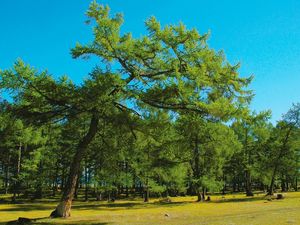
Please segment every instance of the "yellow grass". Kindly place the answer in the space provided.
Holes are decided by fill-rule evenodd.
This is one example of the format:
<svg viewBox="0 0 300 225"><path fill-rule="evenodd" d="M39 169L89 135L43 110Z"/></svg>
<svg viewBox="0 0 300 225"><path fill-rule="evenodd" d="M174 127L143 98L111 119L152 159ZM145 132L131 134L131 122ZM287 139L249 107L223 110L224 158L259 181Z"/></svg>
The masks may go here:
<svg viewBox="0 0 300 225"><path fill-rule="evenodd" d="M287 193L285 199L269 201L265 200L262 195L257 195L251 198L247 198L242 195L226 195L224 199L220 196L212 196L212 201L203 203L195 203L196 197L180 197L172 198L172 203L161 204L154 200L149 203L143 203L141 199L132 201L118 201L109 204L104 202L75 202L72 211L72 217L67 219L52 219L46 218L37 220L35 224L91 224L95 225L108 224L123 224L134 225L139 224L143 225L152 224L167 224L186 225L190 224L217 225L244 225L242 224L261 225L300 224L300 192L296 193ZM55 206L55 202L41 202L12 205L10 204L0 204L0 222L5 222L15 220L19 217L36 218L40 218L47 217Z"/></svg>

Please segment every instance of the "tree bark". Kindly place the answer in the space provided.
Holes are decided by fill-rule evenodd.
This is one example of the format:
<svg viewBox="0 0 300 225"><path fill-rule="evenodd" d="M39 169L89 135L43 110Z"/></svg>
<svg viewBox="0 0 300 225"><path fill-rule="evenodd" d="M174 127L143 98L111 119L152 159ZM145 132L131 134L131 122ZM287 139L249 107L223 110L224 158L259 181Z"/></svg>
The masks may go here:
<svg viewBox="0 0 300 225"><path fill-rule="evenodd" d="M99 120L95 113L94 115L93 113L89 127L89 129L87 133L79 143L77 147L77 149L70 167L70 170L67 182L60 202L56 208L51 214L50 216L53 217L70 217L71 208L72 202L74 196L76 184L80 169L80 165L83 158L87 150L88 145L89 145L95 136L97 132Z"/></svg>

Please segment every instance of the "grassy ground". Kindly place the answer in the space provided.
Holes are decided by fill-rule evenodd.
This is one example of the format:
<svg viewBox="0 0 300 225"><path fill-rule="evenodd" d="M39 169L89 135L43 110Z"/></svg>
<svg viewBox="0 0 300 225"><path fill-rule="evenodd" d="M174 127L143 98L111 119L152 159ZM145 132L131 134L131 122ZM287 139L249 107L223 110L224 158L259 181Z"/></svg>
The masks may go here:
<svg viewBox="0 0 300 225"><path fill-rule="evenodd" d="M129 201L117 201L113 203L97 202L74 202L72 210L72 217L67 219L51 219L47 218L55 206L55 202L43 201L13 205L11 204L0 204L0 224L4 224L8 221L16 220L18 217L39 218L34 224L88 224L93 225L116 224L126 224L130 225L141 224L145 225L150 224L167 224L186 225L190 224L217 225L244 225L242 224L261 225L300 224L300 192L296 193L287 193L285 199L279 200L268 201L261 195L247 198L242 195L226 195L224 199L222 196L212 196L212 202L198 203L195 202L196 197L180 197L172 198L172 203L158 203L157 200L153 200L149 203L143 203L141 199Z"/></svg>

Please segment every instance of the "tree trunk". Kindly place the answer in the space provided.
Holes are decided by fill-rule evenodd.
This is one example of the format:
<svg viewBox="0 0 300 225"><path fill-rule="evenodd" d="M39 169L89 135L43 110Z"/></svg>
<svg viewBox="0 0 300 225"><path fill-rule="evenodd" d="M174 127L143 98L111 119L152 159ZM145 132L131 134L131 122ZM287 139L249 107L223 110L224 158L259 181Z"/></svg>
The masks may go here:
<svg viewBox="0 0 300 225"><path fill-rule="evenodd" d="M12 202L15 203L16 201L16 195L19 188L19 178L21 163L22 147L22 143L19 143L18 153L17 164L16 172L15 177L14 185L13 189L13 193Z"/></svg>
<svg viewBox="0 0 300 225"><path fill-rule="evenodd" d="M283 177L283 176L282 174L281 183L281 190L282 192L286 192L287 190L287 185L286 187L287 182L286 181Z"/></svg>
<svg viewBox="0 0 300 225"><path fill-rule="evenodd" d="M41 161L40 161L38 169L38 174L39 178L38 176L37 180L35 194L34 198L37 199L41 199L43 196L43 182L41 178L40 178L42 174L42 168L43 166Z"/></svg>
<svg viewBox="0 0 300 225"><path fill-rule="evenodd" d="M222 195L225 195L226 193L226 178L224 170L223 173L223 181L224 183L222 191Z"/></svg>
<svg viewBox="0 0 300 225"><path fill-rule="evenodd" d="M125 188L126 194L126 198L130 197L129 196L129 192L128 181L128 163L126 160L125 164L126 178L126 188L125 186L126 190Z"/></svg>
<svg viewBox="0 0 300 225"><path fill-rule="evenodd" d="M202 201L205 201L206 189L207 188L203 188L202 193Z"/></svg>
<svg viewBox="0 0 300 225"><path fill-rule="evenodd" d="M250 148L248 148L248 133L249 131L247 127L245 129L245 139L244 144L245 152L247 159L247 165L245 169L245 184L246 196L253 196L252 190L251 175L250 169L248 168L247 167L250 167L251 163L251 155Z"/></svg>
<svg viewBox="0 0 300 225"><path fill-rule="evenodd" d="M5 167L5 194L9 193L8 192L9 182L9 162Z"/></svg>
<svg viewBox="0 0 300 225"><path fill-rule="evenodd" d="M276 177L278 171L277 171L278 169L281 157L284 155L284 151L286 150L286 146L288 141L293 128L293 126L290 126L287 132L284 141L283 139L283 143L280 149L280 151L277 158L276 159L274 169L272 175L272 177L270 185L268 189L268 195L272 195L274 190L275 177Z"/></svg>
<svg viewBox="0 0 300 225"><path fill-rule="evenodd" d="M142 199L144 196L144 188L142 182L139 182L139 192Z"/></svg>
<svg viewBox="0 0 300 225"><path fill-rule="evenodd" d="M58 167L58 162L56 162L55 176L53 178L53 185L52 196L55 197L56 193L56 192L58 189L58 181L57 183L58 179L58 171L59 165Z"/></svg>
<svg viewBox="0 0 300 225"><path fill-rule="evenodd" d="M197 190L197 202L201 202L202 200L202 195L200 191L201 190Z"/></svg>
<svg viewBox="0 0 300 225"><path fill-rule="evenodd" d="M88 177L87 164L87 160L85 160L85 170L84 168L85 174L84 173L85 182L85 201L88 201Z"/></svg>
<svg viewBox="0 0 300 225"><path fill-rule="evenodd" d="M251 175L249 170L246 170L246 175L245 173L246 179L245 186L246 192L246 196L253 196L252 188Z"/></svg>
<svg viewBox="0 0 300 225"><path fill-rule="evenodd" d="M148 179L147 177L146 184L144 194L144 202L149 202L149 184Z"/></svg>
<svg viewBox="0 0 300 225"><path fill-rule="evenodd" d="M89 129L87 133L79 143L77 147L77 149L70 167L70 170L67 182L60 202L56 208L51 214L50 216L53 217L70 217L70 214L72 202L74 196L77 179L79 175L80 167L81 162L87 150L88 145L89 145L95 136L97 132L99 120L97 116L93 113L89 127Z"/></svg>
<svg viewBox="0 0 300 225"><path fill-rule="evenodd" d="M64 190L65 186L65 169L63 165L62 169L61 180L61 190Z"/></svg>
<svg viewBox="0 0 300 225"><path fill-rule="evenodd" d="M268 191L267 195L273 195L274 187L275 180L275 176L277 171L277 166L275 166L272 177L270 185L268 189Z"/></svg>
<svg viewBox="0 0 300 225"><path fill-rule="evenodd" d="M145 188L144 197L144 202L149 202L149 188L147 187Z"/></svg>
<svg viewBox="0 0 300 225"><path fill-rule="evenodd" d="M74 198L77 199L78 197L79 186L80 180L80 175L78 175L76 183L75 192L74 194Z"/></svg>
<svg viewBox="0 0 300 225"><path fill-rule="evenodd" d="M234 179L233 183L233 187L231 188L233 188L233 192L237 192L237 183Z"/></svg>
<svg viewBox="0 0 300 225"><path fill-rule="evenodd" d="M193 176L197 181L196 185L195 183L195 188L197 196L197 202L203 201L202 196L200 189L200 187L198 183L198 179L199 180L201 175L200 172L200 159L199 144L198 135L196 135L195 138L195 145L193 155L194 153L194 161L192 165L193 172Z"/></svg>

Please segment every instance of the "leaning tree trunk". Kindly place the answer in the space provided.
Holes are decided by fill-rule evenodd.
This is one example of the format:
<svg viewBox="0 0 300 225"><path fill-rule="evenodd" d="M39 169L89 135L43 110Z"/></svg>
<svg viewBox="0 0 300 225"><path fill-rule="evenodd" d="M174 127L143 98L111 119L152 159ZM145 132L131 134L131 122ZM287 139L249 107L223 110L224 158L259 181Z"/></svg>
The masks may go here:
<svg viewBox="0 0 300 225"><path fill-rule="evenodd" d="M75 154L72 162L70 168L68 179L64 189L62 197L60 202L57 206L55 210L51 213L50 217L70 217L70 214L72 202L76 188L77 178L79 174L80 168L80 164L87 150L88 145L89 145L95 136L97 131L99 121L97 116L93 114L90 124L89 129L87 133L79 143L77 147L77 150Z"/></svg>
<svg viewBox="0 0 300 225"><path fill-rule="evenodd" d="M283 139L283 143L280 149L280 151L277 158L276 159L274 169L272 175L271 182L268 188L268 192L267 195L273 195L275 180L277 174L280 161L284 154L285 149L286 151L286 146L288 141L293 128L293 126L290 126L287 132L284 141Z"/></svg>
<svg viewBox="0 0 300 225"><path fill-rule="evenodd" d="M277 171L277 164L276 164L272 175L271 182L268 188L268 191L267 195L273 195L274 189L275 178Z"/></svg>

